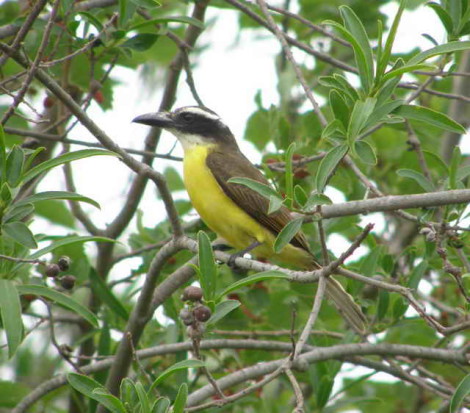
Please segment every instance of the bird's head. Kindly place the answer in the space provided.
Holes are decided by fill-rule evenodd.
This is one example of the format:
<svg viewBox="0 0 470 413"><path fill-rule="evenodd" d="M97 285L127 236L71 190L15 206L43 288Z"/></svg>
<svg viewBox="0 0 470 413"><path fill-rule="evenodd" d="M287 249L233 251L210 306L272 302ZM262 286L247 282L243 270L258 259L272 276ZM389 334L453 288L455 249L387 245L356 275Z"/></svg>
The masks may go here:
<svg viewBox="0 0 470 413"><path fill-rule="evenodd" d="M164 129L172 133L181 143L185 150L197 145L212 145L237 146L235 139L229 128L225 125L217 114L208 108L197 106L186 106L178 109L172 112L161 112L144 114L133 119L134 122Z"/></svg>

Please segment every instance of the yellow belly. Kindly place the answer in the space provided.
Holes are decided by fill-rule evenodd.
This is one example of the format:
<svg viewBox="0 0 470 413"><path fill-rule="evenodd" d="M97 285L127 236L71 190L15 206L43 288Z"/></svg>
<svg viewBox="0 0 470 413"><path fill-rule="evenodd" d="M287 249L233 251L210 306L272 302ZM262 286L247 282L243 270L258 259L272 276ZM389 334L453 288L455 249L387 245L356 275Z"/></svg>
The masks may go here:
<svg viewBox="0 0 470 413"><path fill-rule="evenodd" d="M186 148L184 158L184 182L192 204L208 227L225 240L236 249L241 250L247 247L257 240L261 245L252 251L257 257L268 258L274 256L283 262L295 264L300 267L308 267L312 258L307 252L289 244L278 254L274 254L273 245L275 238L272 232L265 228L235 204L223 191L206 165L206 158L212 147L198 145L191 148Z"/></svg>

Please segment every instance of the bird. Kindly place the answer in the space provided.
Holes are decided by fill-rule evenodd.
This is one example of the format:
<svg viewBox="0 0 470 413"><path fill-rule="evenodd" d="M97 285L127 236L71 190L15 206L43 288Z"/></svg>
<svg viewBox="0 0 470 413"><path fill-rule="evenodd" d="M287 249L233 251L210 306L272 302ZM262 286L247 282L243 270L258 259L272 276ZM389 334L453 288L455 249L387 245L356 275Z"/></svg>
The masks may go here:
<svg viewBox="0 0 470 413"><path fill-rule="evenodd" d="M284 206L268 215L269 200L245 185L228 182L232 178L247 178L269 186L269 182L259 169L254 166L240 150L236 140L230 129L214 111L202 106L185 106L170 112L166 111L144 114L136 117L133 122L166 130L175 136L182 146L184 154L183 159L184 183L192 204L206 225L233 248L239 252L231 256L236 257L249 252L257 258L270 259L305 270L312 270L321 268L311 251L305 234L300 230L278 254L274 252L273 245L277 235L293 218L288 208ZM364 334L366 326L366 319L359 306L335 278L328 276L326 284L326 296L330 299L346 321L357 333Z"/></svg>

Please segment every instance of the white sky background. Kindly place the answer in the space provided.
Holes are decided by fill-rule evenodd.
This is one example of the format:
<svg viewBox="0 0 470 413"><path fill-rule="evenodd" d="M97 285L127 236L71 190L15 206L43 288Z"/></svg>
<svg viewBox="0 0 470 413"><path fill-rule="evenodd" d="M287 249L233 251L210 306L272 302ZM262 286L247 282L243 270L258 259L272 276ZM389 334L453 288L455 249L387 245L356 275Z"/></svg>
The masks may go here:
<svg viewBox="0 0 470 413"><path fill-rule="evenodd" d="M245 30L238 34L238 12L234 11L209 8L206 21L217 16L214 26L198 40L199 45L210 45L198 58L194 73L196 86L205 104L220 115L238 138L242 151L254 162L259 161L261 157L251 144L241 140L248 117L255 110L254 97L257 91L261 89L264 106L278 103L277 82L274 67L274 58L279 52L280 46L274 36L266 31ZM143 93L138 71L121 68L113 70L112 77L123 82L114 88L114 101L112 110L105 112L94 102L88 114L122 147L142 149L148 128L131 122L135 116L157 110L161 97L161 90ZM121 208L132 179L129 169L115 158L98 157L72 163L78 192L97 200L101 205L100 211L86 205L82 206L99 226L111 221ZM445 36L440 22L430 8L420 7L417 11L405 13L400 24L394 52L405 52L417 45L425 49L434 46L420 34L428 33L439 42L445 42ZM144 225L152 227L165 218L165 212L162 202L156 199L156 189L150 182L139 208L144 211ZM182 74L175 108L195 104ZM40 190L59 190L58 183L63 182L62 173L59 167L45 179L41 185ZM328 247L336 254L342 252L347 246L342 237L332 234L328 240ZM176 139L164 131L157 152L165 154L173 145ZM131 268L138 265L138 258L124 262L113 271L114 275L126 276ZM84 127L77 126L69 136L73 139L95 141ZM181 164L156 158L153 167L161 173L169 165L181 170ZM33 223L33 232L50 232L50 226L44 221L38 220ZM376 222L376 231L384 227L380 213L366 216L365 222ZM313 59L294 48L294 54L298 61L313 64ZM389 16L393 16L397 9L397 4L390 4L382 9ZM328 193L336 203L344 200L339 192L333 190ZM355 369L353 374L344 374L348 376L357 377L368 370ZM53 232L66 234L70 231L57 226ZM375 378L386 379L391 376L378 373ZM172 154L183 155L179 145ZM182 191L176 198L187 197ZM75 151L83 147L72 147Z"/></svg>

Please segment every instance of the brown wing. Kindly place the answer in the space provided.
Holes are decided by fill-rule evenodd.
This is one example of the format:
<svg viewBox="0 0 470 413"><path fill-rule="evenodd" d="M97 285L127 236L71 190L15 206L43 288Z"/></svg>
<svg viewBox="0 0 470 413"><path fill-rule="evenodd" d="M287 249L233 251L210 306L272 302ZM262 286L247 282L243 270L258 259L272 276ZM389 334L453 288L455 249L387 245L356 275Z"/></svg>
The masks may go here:
<svg viewBox="0 0 470 413"><path fill-rule="evenodd" d="M239 151L225 153L214 151L207 156L206 163L208 167L227 196L233 200L238 206L263 225L277 235L288 222L292 220L289 210L283 206L277 211L269 215L267 213L269 206L269 200L244 185L230 183L226 182L231 178L237 177L248 178L259 182L269 186L269 183L259 170ZM304 250L309 251L308 243L304 234L300 232L291 240L291 244Z"/></svg>

